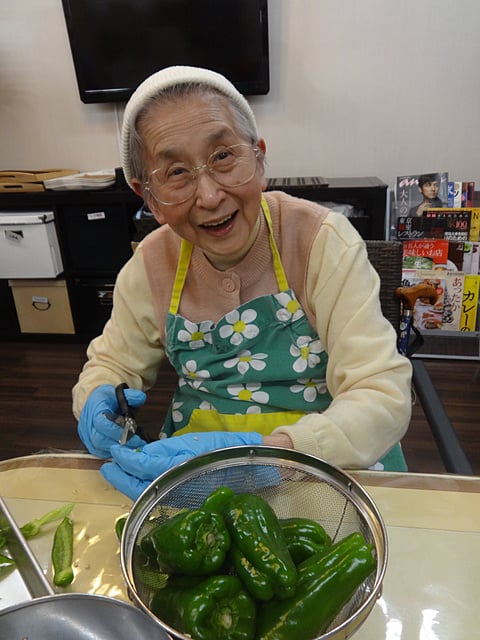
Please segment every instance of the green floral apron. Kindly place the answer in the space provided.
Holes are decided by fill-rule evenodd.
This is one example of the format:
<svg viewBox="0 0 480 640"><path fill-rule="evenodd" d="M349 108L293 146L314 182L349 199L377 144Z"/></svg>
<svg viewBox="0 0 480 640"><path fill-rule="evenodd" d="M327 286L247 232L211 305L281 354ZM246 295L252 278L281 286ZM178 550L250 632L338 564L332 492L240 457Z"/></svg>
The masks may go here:
<svg viewBox="0 0 480 640"><path fill-rule="evenodd" d="M229 312L216 323L209 320L193 323L177 313L191 258L193 246L183 239L166 325L166 354L179 376L179 381L162 430L165 435L178 435L189 432L224 431L254 431L268 436L277 426L295 424L305 413L325 411L332 399L327 389L325 378L328 356L317 334L308 321L304 312L293 291L289 287L273 235L271 217L266 201L262 198L262 207L268 227L274 269L279 292L254 299Z"/></svg>

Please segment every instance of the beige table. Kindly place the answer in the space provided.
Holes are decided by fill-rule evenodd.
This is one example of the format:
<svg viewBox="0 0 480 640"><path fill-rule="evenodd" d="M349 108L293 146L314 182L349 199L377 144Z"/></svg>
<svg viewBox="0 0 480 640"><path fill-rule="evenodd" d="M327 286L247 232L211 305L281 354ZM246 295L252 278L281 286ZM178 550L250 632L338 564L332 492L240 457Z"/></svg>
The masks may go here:
<svg viewBox="0 0 480 640"><path fill-rule="evenodd" d="M411 474L392 474L376 472L358 472L353 475L369 493L378 506L387 527L389 546L389 561L382 594L366 622L354 636L359 640L472 640L480 635L480 478ZM120 569L119 546L114 533L114 521L129 510L131 502L107 483L98 471L100 461L88 455L61 454L32 456L0 462L0 494L19 525L67 502L76 503L71 517L75 520L75 580L68 590L100 594L128 600ZM12 574L0 582L0 609L30 597L18 574ZM47 577L51 577L50 552L53 534L49 533L31 540L31 547Z"/></svg>

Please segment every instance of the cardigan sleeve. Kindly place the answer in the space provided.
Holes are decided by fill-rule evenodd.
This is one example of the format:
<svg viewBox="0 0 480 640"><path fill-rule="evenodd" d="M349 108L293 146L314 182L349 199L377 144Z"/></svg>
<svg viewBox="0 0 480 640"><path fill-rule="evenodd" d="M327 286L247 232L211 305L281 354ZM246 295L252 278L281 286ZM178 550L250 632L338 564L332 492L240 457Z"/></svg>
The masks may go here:
<svg viewBox="0 0 480 640"><path fill-rule="evenodd" d="M139 245L133 257L127 262L118 275L114 291L112 314L101 335L92 340L87 349L87 360L73 389L73 412L77 420L87 398L96 387L105 384L117 385L122 382L133 388L147 390L154 385L160 363L164 357L164 350L160 340L158 325L153 308L151 292L145 270L141 245Z"/></svg>
<svg viewBox="0 0 480 640"><path fill-rule="evenodd" d="M411 363L398 353L396 346L396 332L382 314L379 299L379 277L369 262L365 244L354 228L342 215L331 212L322 225L312 246L308 264L306 288L310 310L316 320L317 332L329 356L326 379L333 401L325 412L307 414L294 425L276 428L275 432L286 433L291 439L295 448L314 454L336 465L349 468L363 468L374 464L402 438L409 424L411 412Z"/></svg>

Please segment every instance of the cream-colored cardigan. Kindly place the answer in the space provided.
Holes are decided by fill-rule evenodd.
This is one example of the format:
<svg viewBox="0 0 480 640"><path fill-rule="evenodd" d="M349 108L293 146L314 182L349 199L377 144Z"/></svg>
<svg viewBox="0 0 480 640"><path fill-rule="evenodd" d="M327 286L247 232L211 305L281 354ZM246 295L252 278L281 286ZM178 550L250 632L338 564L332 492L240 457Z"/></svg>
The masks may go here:
<svg viewBox="0 0 480 640"><path fill-rule="evenodd" d="M333 400L327 411L305 415L293 426L279 427L276 431L288 433L296 449L310 453L342 467L352 468L368 467L382 457L404 434L409 424L411 408L411 364L396 350L396 333L381 313L379 299L379 278L369 263L364 242L344 216L311 202L294 198L281 192L267 192L266 197L272 217L274 235L289 284L296 294L328 353L327 384ZM138 246L134 255L117 277L112 315L102 335L91 342L87 352L88 360L73 391L73 410L77 419L88 395L99 385L125 382L131 387L147 390L154 384L159 364L164 357L165 324L181 241L167 225L149 234ZM194 322L207 319L215 322L227 312L252 298L277 291L266 224L262 216L259 234L248 255L235 267L224 272L214 269L199 249L194 249L179 309L180 314Z"/></svg>

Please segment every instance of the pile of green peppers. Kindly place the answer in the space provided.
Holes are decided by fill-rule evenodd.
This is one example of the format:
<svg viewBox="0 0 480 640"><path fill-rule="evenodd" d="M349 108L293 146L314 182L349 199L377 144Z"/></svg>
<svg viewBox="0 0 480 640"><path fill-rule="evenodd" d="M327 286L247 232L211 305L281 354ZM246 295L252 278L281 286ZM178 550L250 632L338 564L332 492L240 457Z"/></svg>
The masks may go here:
<svg viewBox="0 0 480 640"><path fill-rule="evenodd" d="M198 640L310 640L325 632L338 613L376 566L374 549L358 531L334 543L319 523L307 518L279 519L269 504L260 496L252 494L235 494L227 487L221 487L208 496L199 509L181 511L171 518L154 526L139 542L138 553L149 574L154 570L167 579L158 582L159 588L152 588L152 583L147 584L151 593L148 606L155 615L173 628Z"/></svg>

